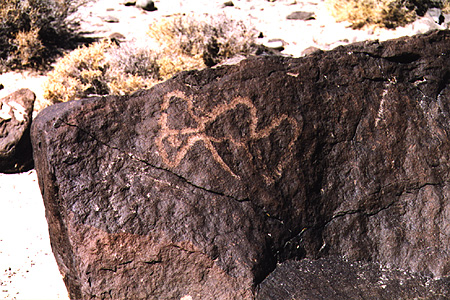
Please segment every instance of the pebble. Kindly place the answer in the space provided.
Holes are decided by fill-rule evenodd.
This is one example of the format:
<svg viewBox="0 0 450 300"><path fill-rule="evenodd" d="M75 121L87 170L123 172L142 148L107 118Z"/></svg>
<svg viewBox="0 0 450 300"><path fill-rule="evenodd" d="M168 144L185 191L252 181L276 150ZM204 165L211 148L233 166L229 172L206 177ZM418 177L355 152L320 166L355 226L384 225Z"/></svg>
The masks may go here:
<svg viewBox="0 0 450 300"><path fill-rule="evenodd" d="M134 0L128 0L130 1L126 1L122 3L123 5L128 6L134 6L136 5L136 1Z"/></svg>
<svg viewBox="0 0 450 300"><path fill-rule="evenodd" d="M315 19L315 15L313 12L297 11L290 14L286 17L289 20L313 20Z"/></svg>
<svg viewBox="0 0 450 300"><path fill-rule="evenodd" d="M137 0L135 6L147 11L154 11L158 9L155 6L154 1L150 0Z"/></svg>
<svg viewBox="0 0 450 300"><path fill-rule="evenodd" d="M114 41L116 41L120 43L121 42L127 39L126 38L123 34L117 32L113 32L115 33L110 34L108 38Z"/></svg>
<svg viewBox="0 0 450 300"><path fill-rule="evenodd" d="M279 51L283 51L284 49L285 42L283 40L279 39L271 39L263 43L263 44L265 47Z"/></svg>
<svg viewBox="0 0 450 300"><path fill-rule="evenodd" d="M302 51L301 56L306 56L316 52L321 51L321 49L313 46L311 46L307 48Z"/></svg>
<svg viewBox="0 0 450 300"><path fill-rule="evenodd" d="M101 17L102 21L109 23L119 23L119 19L116 17L108 15L108 16Z"/></svg>

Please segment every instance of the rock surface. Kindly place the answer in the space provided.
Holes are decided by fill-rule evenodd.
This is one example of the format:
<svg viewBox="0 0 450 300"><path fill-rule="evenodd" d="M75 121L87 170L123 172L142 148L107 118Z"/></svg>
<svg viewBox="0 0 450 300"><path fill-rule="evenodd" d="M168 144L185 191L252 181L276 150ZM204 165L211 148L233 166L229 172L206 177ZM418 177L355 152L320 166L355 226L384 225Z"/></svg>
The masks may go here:
<svg viewBox="0 0 450 300"><path fill-rule="evenodd" d="M315 18L315 14L312 12L299 11L295 11L287 16L286 18L289 20L314 20Z"/></svg>
<svg viewBox="0 0 450 300"><path fill-rule="evenodd" d="M252 299L256 286L274 270L277 263L292 258L315 258L332 255L344 256L351 260L377 261L383 264L432 276L446 276L450 271L450 241L449 165L450 33L443 31L383 43L369 42L339 48L329 52L317 52L303 59L267 57L244 60L238 65L183 73L151 89L126 97L95 98L55 105L41 112L33 124L32 135L35 163L46 208L53 251L72 298L133 298Z"/></svg>
<svg viewBox="0 0 450 300"><path fill-rule="evenodd" d="M312 300L333 299L337 300L356 299L376 299L380 300L403 299L447 299L450 292L450 278L434 280L427 277L399 270L385 268L377 264L373 263L350 262L334 257L315 260L305 259L301 261L287 261L278 266L272 274L261 283L256 298L258 300L266 300L305 299Z"/></svg>
<svg viewBox="0 0 450 300"><path fill-rule="evenodd" d="M30 135L30 131L34 101L35 101L35 96L33 92L27 89L21 89L0 100L0 172L5 173L16 173L30 170L33 166L33 162Z"/></svg>
<svg viewBox="0 0 450 300"><path fill-rule="evenodd" d="M155 5L154 1L150 0L137 0L135 4L135 6L140 8L146 11L154 11L158 9L155 6Z"/></svg>

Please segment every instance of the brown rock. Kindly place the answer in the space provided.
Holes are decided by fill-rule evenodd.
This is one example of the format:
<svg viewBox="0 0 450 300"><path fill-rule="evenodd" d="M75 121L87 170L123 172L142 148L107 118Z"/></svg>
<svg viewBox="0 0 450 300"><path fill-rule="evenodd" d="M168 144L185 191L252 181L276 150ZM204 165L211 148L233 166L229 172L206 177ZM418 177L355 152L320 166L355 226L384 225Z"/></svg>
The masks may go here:
<svg viewBox="0 0 450 300"><path fill-rule="evenodd" d="M32 150L30 136L30 129L35 96L33 92L27 89L21 89L0 100L0 172L7 173L12 173L21 172L29 170L33 167Z"/></svg>
<svg viewBox="0 0 450 300"><path fill-rule="evenodd" d="M306 299L311 300L334 299L338 300L351 299L427 299L446 299L450 292L450 278L446 278L437 280L402 270L387 268L374 263L352 262L333 257L315 260L305 259L301 261L287 261L278 266L276 270L262 282L258 290L256 300L265 300Z"/></svg>
<svg viewBox="0 0 450 300"><path fill-rule="evenodd" d="M124 0L126 1L122 2L123 5L128 6L134 6L136 5L136 1L134 0Z"/></svg>
<svg viewBox="0 0 450 300"><path fill-rule="evenodd" d="M114 16L108 15L109 16L104 16L100 18L105 22L110 23L119 23L119 18L118 18Z"/></svg>
<svg viewBox="0 0 450 300"><path fill-rule="evenodd" d="M155 6L155 5L154 1L150 0L137 0L135 4L135 6L140 8L146 11L156 11L157 9Z"/></svg>
<svg viewBox="0 0 450 300"><path fill-rule="evenodd" d="M338 48L329 52L317 52L300 59L277 57L252 58L237 65L183 73L151 89L126 97L97 98L55 105L43 111L33 123L32 136L36 166L46 207L53 250L72 298L126 298L143 299L180 298L188 295L195 299L252 299L255 287L274 270L276 263L292 258L344 256L351 260L373 261L427 275L442 276L450 273L449 204L450 96L449 82L450 58L450 32L443 31L381 43L367 42Z"/></svg>
<svg viewBox="0 0 450 300"><path fill-rule="evenodd" d="M297 11L295 12L293 12L286 17L289 20L305 20L303 21L311 20L315 20L315 15L313 12Z"/></svg>
<svg viewBox="0 0 450 300"><path fill-rule="evenodd" d="M303 50L301 54L302 56L306 56L316 52L318 52L322 51L321 49L313 46L312 46L310 47L309 47Z"/></svg>
<svg viewBox="0 0 450 300"><path fill-rule="evenodd" d="M234 5L235 4L231 1L227 1L223 3L223 6L226 7L233 7Z"/></svg>

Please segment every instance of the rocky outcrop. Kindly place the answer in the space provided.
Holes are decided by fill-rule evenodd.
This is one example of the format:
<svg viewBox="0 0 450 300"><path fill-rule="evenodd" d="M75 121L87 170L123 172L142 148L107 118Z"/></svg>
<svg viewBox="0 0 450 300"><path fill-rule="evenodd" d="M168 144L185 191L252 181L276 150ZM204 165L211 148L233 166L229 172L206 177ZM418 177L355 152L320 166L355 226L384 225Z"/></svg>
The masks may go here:
<svg viewBox="0 0 450 300"><path fill-rule="evenodd" d="M257 285L275 269L277 263L292 259L343 256L350 260L371 261L435 277L447 275L450 271L449 214L450 86L450 32L443 31L381 43L371 42L342 47L330 52L316 52L303 59L267 57L244 60L237 65L183 73L147 91L141 91L131 96L95 98L55 105L41 112L33 123L32 136L35 161L45 205L54 254L72 298L123 298L174 299L189 296L193 299L252 299Z"/></svg>
<svg viewBox="0 0 450 300"><path fill-rule="evenodd" d="M21 172L29 170L33 167L33 162L30 135L30 129L35 98L35 94L31 91L27 89L21 89L0 100L0 172L5 173L12 173Z"/></svg>

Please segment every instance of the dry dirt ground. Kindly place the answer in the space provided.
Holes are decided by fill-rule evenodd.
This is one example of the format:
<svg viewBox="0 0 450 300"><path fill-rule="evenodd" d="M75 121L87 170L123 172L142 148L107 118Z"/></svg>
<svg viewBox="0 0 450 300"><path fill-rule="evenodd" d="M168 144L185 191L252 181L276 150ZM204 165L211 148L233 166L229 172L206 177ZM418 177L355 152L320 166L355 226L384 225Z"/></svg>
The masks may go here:
<svg viewBox="0 0 450 300"><path fill-rule="evenodd" d="M131 41L146 42L148 26L153 20L174 14L187 13L217 15L224 14L233 19L244 20L249 26L253 26L265 36L259 42L268 44L270 39L282 39L285 45L283 53L294 56L302 56L307 48L312 46L326 50L345 44L370 39L384 40L401 36L422 33L435 28L445 29L446 25L440 26L428 18L423 18L403 28L392 30L367 28L362 30L351 30L348 23L336 23L325 10L322 0L278 0L271 2L264 0L232 0L234 6L224 6L225 0L218 1L214 0L163 0L155 1L158 11L146 12L135 7L122 5L125 0L99 0L91 3L79 10L82 30L93 37L106 37L116 32L121 34ZM26 173L12 175L0 174L0 299L69 299L51 251L49 239L42 200L38 186L35 170ZM46 79L45 75L29 72L0 74L0 82L5 88L0 91L0 98L20 88L29 88L35 92L38 100L36 112L45 105L42 89L42 84ZM297 11L315 12L315 20L287 20L288 15Z"/></svg>

